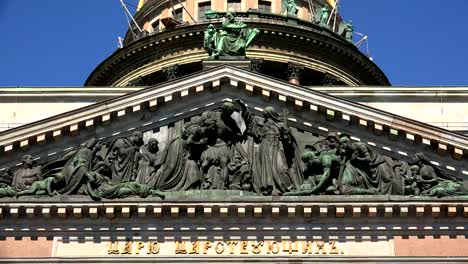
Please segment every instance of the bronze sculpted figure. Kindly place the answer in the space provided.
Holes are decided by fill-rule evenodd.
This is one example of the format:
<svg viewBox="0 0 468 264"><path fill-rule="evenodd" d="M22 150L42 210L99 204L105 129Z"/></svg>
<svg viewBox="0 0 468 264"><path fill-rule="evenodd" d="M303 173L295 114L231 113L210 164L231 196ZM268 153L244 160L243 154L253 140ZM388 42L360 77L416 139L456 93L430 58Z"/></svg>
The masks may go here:
<svg viewBox="0 0 468 264"><path fill-rule="evenodd" d="M328 21L330 13L330 10L325 6L321 7L323 8L317 8L315 13L314 20L315 23L323 27L328 27Z"/></svg>
<svg viewBox="0 0 468 264"><path fill-rule="evenodd" d="M111 165L112 173L112 182L115 183L133 181L136 176L138 165L137 157L137 153L139 149L143 144L143 136L140 131L136 131L128 138L123 137L115 139L110 145L106 158L107 162Z"/></svg>
<svg viewBox="0 0 468 264"><path fill-rule="evenodd" d="M298 195L330 194L335 194L337 190L336 187L336 180L339 172L341 160L333 151L337 149L331 149L321 143L323 142L315 142L317 143L311 146L307 146L302 158L305 165L304 176L304 182L301 186L298 191L286 193L287 196Z"/></svg>
<svg viewBox="0 0 468 264"><path fill-rule="evenodd" d="M214 26L210 24L207 29L204 33L204 47L205 49L208 53L210 57L213 57L216 53L217 55L217 46L219 39L218 33Z"/></svg>
<svg viewBox="0 0 468 264"><path fill-rule="evenodd" d="M279 195L296 190L301 186L303 178L302 173L303 167L298 148L297 143L288 126L286 121L282 119L273 107L266 107L263 111L263 120L254 117L248 110L245 104L240 100L235 100L241 107L243 117L247 125L246 133L253 137L254 141L259 144L258 151L255 156L257 160L253 164L253 171L252 178L253 186L256 192L266 195Z"/></svg>
<svg viewBox="0 0 468 264"><path fill-rule="evenodd" d="M199 118L193 122L189 122L185 124L181 135L171 140L162 158L164 164L161 178L161 182L156 188L165 191L182 191L195 189L199 189L203 180L203 175L198 166L202 153L215 132L216 128L216 124L210 120L205 120Z"/></svg>
<svg viewBox="0 0 468 264"><path fill-rule="evenodd" d="M338 154L341 160L341 164L337 181L337 189L339 194L377 194L378 190L374 188L367 179L368 176L361 170L357 167L352 164L356 160L355 147L351 141L350 136L346 134L340 134L340 139L339 143Z"/></svg>
<svg viewBox="0 0 468 264"><path fill-rule="evenodd" d="M287 13L286 14L286 15L291 16L296 16L298 12L298 10L297 5L295 0L282 0L282 7L281 14Z"/></svg>
<svg viewBox="0 0 468 264"><path fill-rule="evenodd" d="M53 177L47 177L47 178L35 182L31 185L29 189L16 193L17 197L25 195L43 195L45 194L50 196L54 195L55 192L53 190L53 185L57 183L57 178Z"/></svg>
<svg viewBox="0 0 468 264"><path fill-rule="evenodd" d="M7 168L5 169L0 171L0 198L7 197L12 197L16 195L17 191L12 186L13 174L11 169Z"/></svg>
<svg viewBox="0 0 468 264"><path fill-rule="evenodd" d="M17 191L11 186L5 183L0 183L0 198L8 197L12 197L16 195L17 193Z"/></svg>
<svg viewBox="0 0 468 264"><path fill-rule="evenodd" d="M247 48L251 43L259 32L258 29L248 27L245 23L236 20L235 14L231 12L226 13L225 20L222 24L222 30L218 32L215 29L213 25L209 25L204 37L204 46L212 59L217 59L221 56L245 56L245 52Z"/></svg>
<svg viewBox="0 0 468 264"><path fill-rule="evenodd" d="M405 194L418 196L421 194L421 190L419 187L419 183L423 181L422 180L420 173L420 169L418 165L415 165L411 166L411 173L410 177L406 178L405 181Z"/></svg>
<svg viewBox="0 0 468 264"><path fill-rule="evenodd" d="M352 23L352 21L350 21L347 23L343 21L342 21L339 26L338 31L338 35L339 35L346 39L347 41L352 42L353 42L353 39L354 27Z"/></svg>
<svg viewBox="0 0 468 264"><path fill-rule="evenodd" d="M61 171L53 176L62 179L63 185L58 191L61 194L69 194L86 193L90 188L86 186L91 178L90 173L92 169L95 164L93 164L94 156L100 146L96 138L91 138L79 149L76 152L69 160L65 165Z"/></svg>
<svg viewBox="0 0 468 264"><path fill-rule="evenodd" d="M234 104L230 102L224 102L220 111L210 111L202 114L202 120L212 120L215 122L216 132L210 143L202 154L201 159L201 167L205 175L205 182L204 187L211 189L240 189L240 179L237 179L235 185L232 178L230 178L229 169L230 165L232 170L237 170L233 167L242 166L241 164L247 164L247 155L239 144L246 139L235 121L232 117L235 109Z"/></svg>
<svg viewBox="0 0 468 264"><path fill-rule="evenodd" d="M114 183L106 176L98 174L93 174L93 178L90 182L93 190L88 193L93 200L99 201L103 198L109 199L124 198L131 196L138 196L142 198L145 198L149 196L157 196L163 199L166 198L164 194L152 188L146 186L137 182L128 182Z"/></svg>
<svg viewBox="0 0 468 264"><path fill-rule="evenodd" d="M154 187L159 185L161 173L160 169L163 164L162 160L162 154L159 150L158 141L156 138L149 138L148 143L140 148L140 152L137 156L138 162L138 168L137 175L135 181L141 184L148 186Z"/></svg>
<svg viewBox="0 0 468 264"><path fill-rule="evenodd" d="M369 145L359 142L354 144L354 151L356 155L352 159L353 164L358 168L366 173L367 177L365 179L369 185L378 190L378 193L385 194L391 194L400 195L404 194L403 179L393 171L394 161L389 157L382 155L375 151Z"/></svg>
<svg viewBox="0 0 468 264"><path fill-rule="evenodd" d="M33 159L31 155L28 154L23 156L22 160L22 164L20 168L15 171L13 179L12 185L16 190L21 191L27 190L35 181L42 180L42 175L40 167L33 167Z"/></svg>
<svg viewBox="0 0 468 264"><path fill-rule="evenodd" d="M438 197L458 195L464 195L468 194L468 191L463 185L457 178L448 176L439 169L431 164L428 158L422 153L416 153L411 159L409 163L413 165L411 166L418 175L414 175L418 190L420 191L421 195L426 196Z"/></svg>

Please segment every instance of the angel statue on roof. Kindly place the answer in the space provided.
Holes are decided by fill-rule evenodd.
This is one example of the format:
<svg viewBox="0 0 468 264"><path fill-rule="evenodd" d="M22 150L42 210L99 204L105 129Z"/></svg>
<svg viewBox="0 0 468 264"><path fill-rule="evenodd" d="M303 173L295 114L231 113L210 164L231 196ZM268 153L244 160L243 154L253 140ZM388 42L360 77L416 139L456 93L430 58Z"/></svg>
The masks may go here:
<svg viewBox="0 0 468 264"><path fill-rule="evenodd" d="M353 38L354 28L352 21L350 20L351 21L347 22L342 21L339 26L338 33L338 34L344 38L348 41L353 42Z"/></svg>
<svg viewBox="0 0 468 264"><path fill-rule="evenodd" d="M314 20L315 23L318 24L323 27L327 27L328 25L328 20L330 15L330 11L328 7L324 6L321 8L317 8L315 13Z"/></svg>

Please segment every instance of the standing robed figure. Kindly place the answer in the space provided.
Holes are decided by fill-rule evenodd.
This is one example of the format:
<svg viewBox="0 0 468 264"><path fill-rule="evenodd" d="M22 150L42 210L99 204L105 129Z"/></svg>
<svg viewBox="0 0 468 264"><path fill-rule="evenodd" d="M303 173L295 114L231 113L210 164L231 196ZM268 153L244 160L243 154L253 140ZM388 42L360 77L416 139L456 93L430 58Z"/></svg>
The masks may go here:
<svg viewBox="0 0 468 264"><path fill-rule="evenodd" d="M252 166L253 173L252 178L253 187L256 192L265 195L279 195L296 190L301 186L303 179L303 165L300 157L301 157L297 143L287 124L280 116L273 107L269 106L263 110L263 119L255 117L249 112L245 104L239 98L235 101L240 105L242 112L242 116L246 124L246 133L251 136L258 145L258 152L254 153L254 158Z"/></svg>

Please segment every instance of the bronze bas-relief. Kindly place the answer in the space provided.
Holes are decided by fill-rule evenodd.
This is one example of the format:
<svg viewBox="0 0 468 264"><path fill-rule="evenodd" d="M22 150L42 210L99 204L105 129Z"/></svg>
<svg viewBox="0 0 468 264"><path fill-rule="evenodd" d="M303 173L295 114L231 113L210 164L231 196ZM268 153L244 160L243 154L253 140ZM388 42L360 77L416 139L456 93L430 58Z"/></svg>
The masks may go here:
<svg viewBox="0 0 468 264"><path fill-rule="evenodd" d="M421 152L406 161L393 159L378 152L368 145L360 142L352 142L349 134L330 133L327 137L308 144L302 153L287 121L287 114L280 114L271 106L264 108L262 117L252 115L242 100L238 99L234 102L224 102L220 110L208 111L186 123L181 133L171 140L165 149L159 149L158 140L152 137L145 145L141 131L134 131L130 136L117 138L105 146L93 137L78 148L54 161L34 167L32 157L25 154L21 166L13 173L8 170L1 172L0 197L8 197L28 195L88 195L94 200L122 198L133 196L145 197L152 196L165 197L164 192L175 192L195 190L239 190L265 195L301 196L326 194L337 195L352 195L379 194L440 197L468 194L461 180L449 176L433 165ZM235 120L236 103L241 113ZM245 125L241 130L240 121Z"/></svg>

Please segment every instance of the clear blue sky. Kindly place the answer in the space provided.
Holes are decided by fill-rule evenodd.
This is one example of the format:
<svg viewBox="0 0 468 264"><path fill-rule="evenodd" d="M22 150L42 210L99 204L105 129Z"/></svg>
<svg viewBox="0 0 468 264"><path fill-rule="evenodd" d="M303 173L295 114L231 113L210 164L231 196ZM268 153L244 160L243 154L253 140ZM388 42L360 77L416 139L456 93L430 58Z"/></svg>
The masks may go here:
<svg viewBox="0 0 468 264"><path fill-rule="evenodd" d="M87 77L96 66L117 48L117 36L124 36L127 26L124 14L118 0L0 0L0 24L2 35L0 43L0 50L2 54L0 61L0 86L82 86ZM374 60L388 76L393 85L468 85L468 34L466 34L468 5L468 0L439 1L435 0L342 0L342 16L348 19L352 19L357 31L368 34L371 52ZM127 0L127 2L136 4L137 0Z"/></svg>

